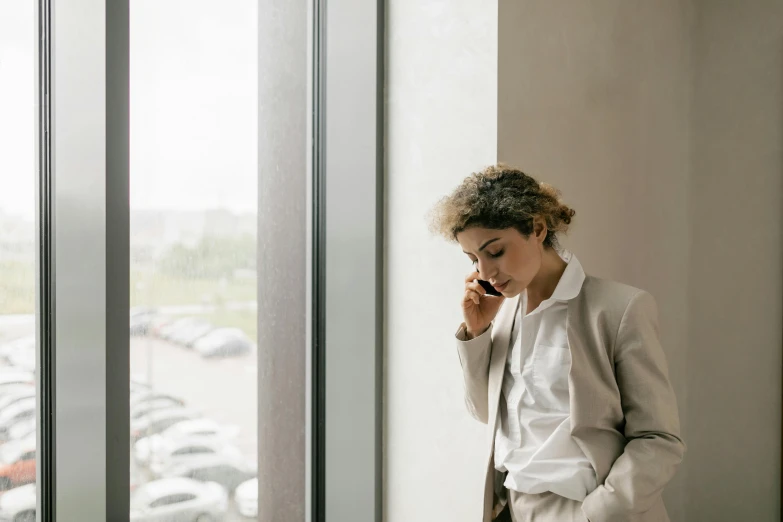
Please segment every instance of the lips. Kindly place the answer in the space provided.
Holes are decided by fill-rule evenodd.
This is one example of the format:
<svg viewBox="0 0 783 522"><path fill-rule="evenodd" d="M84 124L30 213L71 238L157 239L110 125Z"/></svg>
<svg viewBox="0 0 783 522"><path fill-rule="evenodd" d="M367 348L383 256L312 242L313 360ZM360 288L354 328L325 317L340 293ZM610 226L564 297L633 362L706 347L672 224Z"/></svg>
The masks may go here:
<svg viewBox="0 0 783 522"><path fill-rule="evenodd" d="M508 285L510 281L508 281L500 285L493 285L493 288L499 292L502 292Z"/></svg>

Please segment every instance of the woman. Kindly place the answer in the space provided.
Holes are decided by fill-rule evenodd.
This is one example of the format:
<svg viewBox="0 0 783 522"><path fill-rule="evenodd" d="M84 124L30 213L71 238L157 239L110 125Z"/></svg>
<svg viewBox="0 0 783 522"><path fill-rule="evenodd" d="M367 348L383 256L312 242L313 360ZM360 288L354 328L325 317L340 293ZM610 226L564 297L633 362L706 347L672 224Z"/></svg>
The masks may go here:
<svg viewBox="0 0 783 522"><path fill-rule="evenodd" d="M515 522L660 522L669 520L660 495L682 459L685 447L681 439L676 400L669 381L666 361L659 340L656 304L650 294L628 286L586 275L576 257L559 248L557 234L566 232L575 212L561 201L556 190L511 167L497 165L472 175L434 208L433 229L459 244L475 266L466 279L462 305L464 320L457 333L458 352L464 375L466 404L471 415L491 428L489 432L483 521L511 519ZM488 281L499 296L490 295L478 280Z"/></svg>

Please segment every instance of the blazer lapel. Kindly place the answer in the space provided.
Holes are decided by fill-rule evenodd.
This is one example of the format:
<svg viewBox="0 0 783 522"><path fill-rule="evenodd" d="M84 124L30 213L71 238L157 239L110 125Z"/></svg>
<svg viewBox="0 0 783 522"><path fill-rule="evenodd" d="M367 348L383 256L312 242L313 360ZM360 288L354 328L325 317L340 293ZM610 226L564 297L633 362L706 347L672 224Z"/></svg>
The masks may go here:
<svg viewBox="0 0 783 522"><path fill-rule="evenodd" d="M499 401L505 369L505 365L507 357L514 320L517 314L520 298L518 295L504 303L498 315L493 333L492 346L489 371L489 419L491 428L490 432L493 437L496 430L496 425Z"/></svg>

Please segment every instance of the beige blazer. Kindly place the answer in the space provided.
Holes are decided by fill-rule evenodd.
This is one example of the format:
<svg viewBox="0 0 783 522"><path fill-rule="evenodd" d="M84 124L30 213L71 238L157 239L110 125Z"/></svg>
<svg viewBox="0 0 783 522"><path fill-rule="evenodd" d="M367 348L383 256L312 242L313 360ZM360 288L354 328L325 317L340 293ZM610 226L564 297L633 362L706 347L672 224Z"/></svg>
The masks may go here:
<svg viewBox="0 0 783 522"><path fill-rule="evenodd" d="M649 293L621 284L587 276L579 295L568 302L567 333L572 362L568 377L570 397L571 434L595 469L599 486L583 500L582 510L590 522L669 522L661 495L664 486L670 481L683 457L685 446L681 438L676 398L669 382L667 364L660 344L656 303ZM464 374L466 404L470 413L478 420L489 425L483 522L491 522L493 509L502 493L502 477L494 468L494 443L502 381L515 313L519 301L519 297L506 300L488 333L469 341L458 341L458 351Z"/></svg>

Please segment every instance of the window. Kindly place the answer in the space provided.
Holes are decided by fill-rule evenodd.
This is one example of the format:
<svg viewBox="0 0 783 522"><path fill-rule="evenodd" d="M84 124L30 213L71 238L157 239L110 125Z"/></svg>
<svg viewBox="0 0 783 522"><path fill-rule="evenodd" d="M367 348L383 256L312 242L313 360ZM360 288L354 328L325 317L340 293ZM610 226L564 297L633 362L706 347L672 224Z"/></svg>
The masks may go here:
<svg viewBox="0 0 783 522"><path fill-rule="evenodd" d="M37 99L36 76L36 37L35 2L29 1L0 2L0 400L3 406L0 424L0 445L17 445L36 436L34 431L18 429L16 419L34 417L36 388L34 384L36 339L35 321L36 299L36 270L35 266L36 238L35 216L36 208L36 103ZM14 488L35 480L34 468L26 466L10 468L10 473L2 482L2 489ZM21 455L21 460L35 459L35 451ZM27 410L19 410L16 405L26 398Z"/></svg>
<svg viewBox="0 0 783 522"><path fill-rule="evenodd" d="M220 501L214 519L305 520L306 492L314 490L313 513L325 513L326 454L353 478L360 463L374 480L356 479L363 504L352 513L367 521L366 506L377 505L376 362L378 303L378 179L379 154L379 3L352 2L332 7L333 35L346 35L337 56L352 66L330 77L350 89L326 88L325 2L217 2L213 0L124 0L56 5L54 0L11 0L0 8L0 369L0 445L39 438L40 520L120 520L128 515L129 491L160 491L157 476L148 463L159 463L168 445L160 441L184 434L166 430L185 421L205 421L197 431L240 450L237 460L193 455L205 472L232 491L243 485L241 500ZM334 294L369 287L331 318L330 332L344 331L346 318L362 323L348 343L334 342L335 361L363 346L357 381L350 371L335 372L331 388L325 388L326 239L339 246L344 238L353 253L327 263L338 270L328 273ZM325 409L340 419L351 401L361 402L351 419L361 419L361 427L349 437L331 436L339 447L326 448ZM340 227L355 199L331 200L333 229L325 230L325 194L370 194L356 226ZM342 144L326 155L324 108L336 100L329 143ZM370 270L356 278L345 258L366 260ZM35 394L12 400L4 398L30 386L43 391L35 402ZM171 404L148 404L154 396L175 396ZM333 172L334 190L326 191L325 171ZM32 479L28 475L7 481L10 488ZM346 395L349 382L367 392ZM349 448L363 452L343 461ZM358 128L351 118L368 113ZM353 61L354 48L362 51L361 60ZM259 426L267 431L259 445ZM345 111L355 100L358 111Z"/></svg>
<svg viewBox="0 0 783 522"><path fill-rule="evenodd" d="M186 419L209 419L223 426L238 425L240 431L235 439L215 438L216 448L234 443L249 460L257 456L257 354L256 244L258 172L257 163L257 7L255 2L130 0L130 304L131 308L130 377L155 392L182 398L181 410L193 413L178 415L176 404L165 409L171 414L152 423L145 433L169 437L164 430ZM214 448L193 445L173 452L173 456L214 453ZM159 481L145 466L131 462L146 482ZM143 420L149 413L137 412L136 419ZM235 516L236 507L231 505L227 516Z"/></svg>

